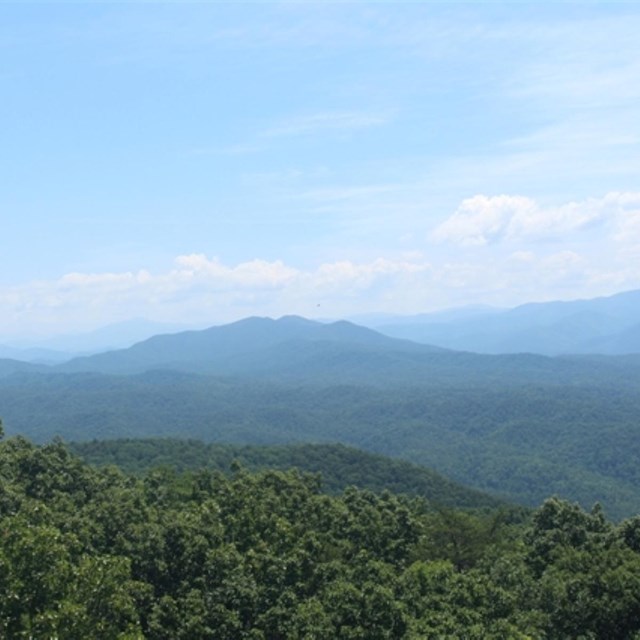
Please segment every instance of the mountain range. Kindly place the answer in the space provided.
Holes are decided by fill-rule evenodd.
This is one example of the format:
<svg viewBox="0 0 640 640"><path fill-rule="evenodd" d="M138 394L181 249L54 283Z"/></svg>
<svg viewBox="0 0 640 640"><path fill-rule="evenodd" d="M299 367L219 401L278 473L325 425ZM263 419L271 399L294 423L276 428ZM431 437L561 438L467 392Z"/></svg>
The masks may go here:
<svg viewBox="0 0 640 640"><path fill-rule="evenodd" d="M485 385L489 383L506 386L526 384L575 384L626 385L640 374L640 354L621 357L591 356L551 357L532 354L487 355L451 350L386 336L376 331L344 321L322 323L295 316L286 316L277 320L254 317L210 329L155 336L128 348L77 358L50 368L50 372L69 373L139 374L152 370L165 370L231 377L241 377L299 384L319 383L364 384L388 387L422 384L435 385Z"/></svg>
<svg viewBox="0 0 640 640"><path fill-rule="evenodd" d="M601 354L616 355L640 352L640 289L607 297L563 302L531 303L505 310L488 307L471 307L443 312L402 317L365 318L363 323L387 335L453 349L493 354L526 352L547 355L576 354Z"/></svg>
<svg viewBox="0 0 640 640"><path fill-rule="evenodd" d="M606 387L633 385L640 376L640 355L610 356L579 356L551 357L532 354L489 355L456 351L389 337L367 328L344 321L326 324L288 315L277 320L266 318L249 318L221 327L156 336L127 348L72 359L64 363L50 366L7 359L0 360L0 377L20 373L45 373L49 374L96 373L115 375L141 374L151 371L169 371L288 384L334 384L367 385L382 388L397 388L420 385L444 387L483 387L489 384L500 387L510 387L528 384L559 385L595 385Z"/></svg>
<svg viewBox="0 0 640 640"><path fill-rule="evenodd" d="M598 354L613 355L640 353L640 289L588 300L560 301L526 304L509 309L478 305L408 316L389 314L365 314L349 318L353 324L372 329L384 335L453 350L490 354L525 353L544 355ZM22 341L0 344L0 358L55 365L83 356L128 348L156 336L197 331L186 325L153 322L138 318L109 325L87 333L64 335L38 340ZM304 336L293 318L283 329L291 332L287 339L293 340ZM146 357L142 352L153 347L136 348L142 362ZM338 333L334 328L326 338L335 339ZM220 358L226 346L218 345L216 349ZM234 330L213 326L227 333ZM321 324L335 324L324 319Z"/></svg>
<svg viewBox="0 0 640 640"><path fill-rule="evenodd" d="M239 444L342 443L368 451L396 456L432 468L459 482L523 504L535 504L553 492L588 506L601 500L614 518L640 512L640 489L638 419L640 412L640 354L551 356L527 353L493 355L460 351L395 338L346 321L318 322L288 315L279 319L249 318L223 326L154 336L127 348L76 358L55 366L0 359L0 412L8 434L22 434L41 442L59 436L69 440L82 440L145 437L179 437ZM454 313L459 323L471 312L476 322L502 316L546 319L573 316L563 304L510 311L476 309ZM637 296L624 295L593 304L617 308L619 317L632 312Z"/></svg>

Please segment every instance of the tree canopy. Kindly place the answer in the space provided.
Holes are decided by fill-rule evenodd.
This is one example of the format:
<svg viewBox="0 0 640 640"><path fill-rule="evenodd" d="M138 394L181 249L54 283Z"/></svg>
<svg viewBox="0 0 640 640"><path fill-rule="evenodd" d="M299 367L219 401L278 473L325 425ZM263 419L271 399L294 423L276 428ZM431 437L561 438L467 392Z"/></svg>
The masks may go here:
<svg viewBox="0 0 640 640"><path fill-rule="evenodd" d="M547 499L528 521L507 510L474 511L432 507L425 500L347 487L340 495L323 495L318 476L293 470L247 471L238 464L230 474L205 469L180 473L168 468L155 468L136 478L111 467L93 468L74 456L61 441L39 447L18 436L0 441L0 636L9 638L184 639L483 638L638 638L640 629L640 525L637 517L615 525L607 521L598 505L590 513L557 498Z"/></svg>

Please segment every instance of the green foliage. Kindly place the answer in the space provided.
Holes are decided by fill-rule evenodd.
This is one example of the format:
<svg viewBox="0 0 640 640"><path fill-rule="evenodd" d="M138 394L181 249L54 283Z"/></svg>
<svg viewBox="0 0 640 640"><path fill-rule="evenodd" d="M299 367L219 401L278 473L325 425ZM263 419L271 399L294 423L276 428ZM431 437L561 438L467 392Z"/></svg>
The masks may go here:
<svg viewBox="0 0 640 640"><path fill-rule="evenodd" d="M637 516L616 526L607 521L598 506L590 513L556 498L546 501L526 524L503 511L469 513L450 509L432 510L424 500L352 488L333 496L321 493L318 475L272 470L249 472L238 464L230 475L212 469L181 473L169 468L153 469L140 477L126 476L114 467L92 468L70 454L60 442L38 448L20 437L0 441L0 637L46 639L264 639L303 639L532 638L635 638L640 632L640 559Z"/></svg>
<svg viewBox="0 0 640 640"><path fill-rule="evenodd" d="M428 376L404 375L397 379L387 371L367 387L365 378L356 385L314 380L304 384L263 379L227 379L164 371L132 376L108 376L88 373L64 374L22 374L0 379L0 403L8 433L20 433L42 443L57 435L75 441L132 437L177 437L212 442L263 445L339 442L371 452L401 458L434 470L455 481L513 502L534 506L553 493L575 501L587 508L597 501L607 504L608 515L619 520L640 512L640 442L637 418L640 412L639 376L621 360L610 379L589 380L588 371L601 369L590 360L553 361L547 358L534 358L527 366L539 369L535 383L523 381L517 372L518 358L505 375L501 358L487 356L484 366L502 371L498 379L465 376L465 357L473 361L473 354L456 354L455 376L435 365L435 353L429 359L434 368ZM556 365L576 372L577 380L556 377ZM333 480L325 465L326 482ZM239 457L252 457L248 450ZM185 451L192 459L200 456ZM390 484L392 490L405 491Z"/></svg>
<svg viewBox="0 0 640 640"><path fill-rule="evenodd" d="M69 443L70 450L91 464L103 466L113 464L129 473L139 474L162 466L180 471L193 470L206 468L223 472L239 468L250 470L279 469L284 470L296 468L306 472L322 474L322 489L335 495L351 485L379 493L387 489L392 492L423 497L436 504L453 507L478 508L499 506L503 502L490 496L455 483L428 469L408 462L362 451L339 444L305 444L270 446L207 444L200 441L156 438L150 439L98 440Z"/></svg>
<svg viewBox="0 0 640 640"><path fill-rule="evenodd" d="M637 633L640 622L640 556L634 548L634 540L628 537L631 523L623 523L617 528L606 522L598 505L590 514L582 511L576 506L551 498L534 515L532 526L525 537L529 547L526 559L539 581L537 605L547 613L547 633L567 637L596 638L631 638Z"/></svg>

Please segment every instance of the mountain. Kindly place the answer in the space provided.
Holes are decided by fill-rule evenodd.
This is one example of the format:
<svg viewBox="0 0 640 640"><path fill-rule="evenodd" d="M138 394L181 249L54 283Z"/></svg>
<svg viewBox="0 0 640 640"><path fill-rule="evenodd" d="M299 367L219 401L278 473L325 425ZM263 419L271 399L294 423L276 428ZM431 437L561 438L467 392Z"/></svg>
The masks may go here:
<svg viewBox="0 0 640 640"><path fill-rule="evenodd" d="M239 444L342 443L372 452L392 455L432 468L458 482L526 504L536 504L553 492L588 507L601 500L614 518L640 512L640 489L638 419L640 412L640 355L583 355L556 357L531 354L486 355L448 350L392 338L348 322L321 323L290 316L279 319L252 318L219 327L150 338L127 349L81 358L50 368L7 360L0 362L0 408L7 433L26 435L41 443L57 436L72 440L136 437L178 437Z"/></svg>
<svg viewBox="0 0 640 640"><path fill-rule="evenodd" d="M397 319L383 324L376 324L376 330L389 336L431 344L454 350L465 350L489 354L526 352L547 355L576 354L616 354L640 353L640 289L608 297L564 302L530 303L509 310L481 309L476 313L467 312L430 314Z"/></svg>
<svg viewBox="0 0 640 640"><path fill-rule="evenodd" d="M344 359L349 354L359 357L367 353L396 353L423 354L444 351L440 349L390 338L372 330L343 321L326 324L294 316L286 316L277 320L253 317L225 325L202 330L155 336L128 348L76 359L57 367L57 371L68 372L88 371L125 374L138 373L153 369L165 369L226 375L264 374L271 375L318 369L319 363L313 359Z"/></svg>
<svg viewBox="0 0 640 640"><path fill-rule="evenodd" d="M368 385L326 381L304 384L246 377L233 379L182 372L154 371L130 376L92 373L20 373L0 379L0 410L7 435L21 434L41 443L60 436L66 440L167 437L240 444L342 443L370 452L402 458L434 470L457 482L532 507L553 493L589 507L600 501L611 517L618 518L640 513L640 442L637 417L640 413L639 376L626 375L627 385L538 383L521 385L513 373L510 385L488 382L471 386L464 381L442 385L437 378L411 384ZM611 357L584 357L583 368L597 371Z"/></svg>
<svg viewBox="0 0 640 640"><path fill-rule="evenodd" d="M554 358L529 354L485 355L455 351L386 336L373 330L344 321L327 324L287 315L279 320L252 317L230 324L203 330L156 336L125 349L75 359L53 368L54 372L68 373L87 372L114 374L135 374L153 370L169 370L221 376L244 377L300 384L363 384L384 387L423 384L434 385L505 385L541 383L546 384L577 384L626 385L640 376L640 357L622 360L601 358L596 368L581 358Z"/></svg>
<svg viewBox="0 0 640 640"><path fill-rule="evenodd" d="M21 373L33 373L48 370L45 366L9 358L0 358L0 378L10 376Z"/></svg>

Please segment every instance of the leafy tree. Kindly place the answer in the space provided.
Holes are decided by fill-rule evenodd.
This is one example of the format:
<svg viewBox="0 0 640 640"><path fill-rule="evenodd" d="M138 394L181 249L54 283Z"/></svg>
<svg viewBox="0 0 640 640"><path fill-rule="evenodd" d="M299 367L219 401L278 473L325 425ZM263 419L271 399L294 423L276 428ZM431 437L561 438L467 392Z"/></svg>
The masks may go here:
<svg viewBox="0 0 640 640"><path fill-rule="evenodd" d="M274 470L251 472L240 466L230 475L210 470L180 473L164 466L139 477L125 475L113 467L93 468L72 456L60 441L39 448L20 437L0 441L0 637L45 639L166 640L271 640L461 638L469 639L582 638L638 639L640 632L640 528L638 516L613 526L598 506L590 512L556 498L548 499L525 524L512 512L435 509L428 501L350 487L340 495L323 495L318 475Z"/></svg>

